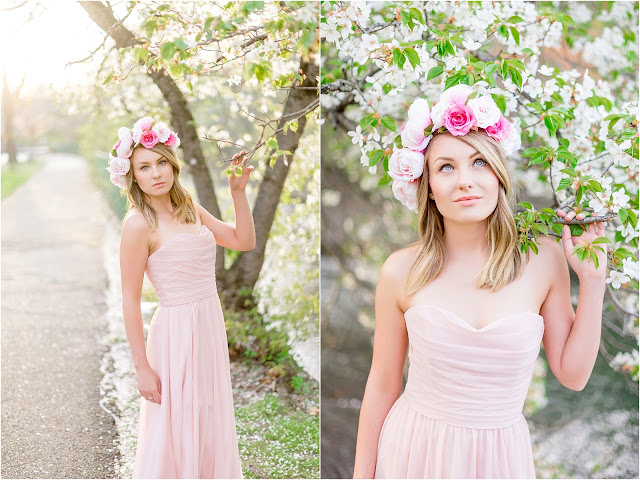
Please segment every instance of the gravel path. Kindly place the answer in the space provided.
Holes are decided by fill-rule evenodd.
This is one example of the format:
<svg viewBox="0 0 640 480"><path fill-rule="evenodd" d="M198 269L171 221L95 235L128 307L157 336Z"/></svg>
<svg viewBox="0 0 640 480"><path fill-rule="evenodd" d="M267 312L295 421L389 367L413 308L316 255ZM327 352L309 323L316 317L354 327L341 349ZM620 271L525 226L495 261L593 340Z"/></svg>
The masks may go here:
<svg viewBox="0 0 640 480"><path fill-rule="evenodd" d="M2 398L2 478L109 478L113 476L115 431L112 418L100 407L100 361L105 348L96 341L105 331L105 291L107 279L104 271L101 245L107 207L89 179L85 163L80 157L59 154L46 156L44 167L2 203Z"/></svg>

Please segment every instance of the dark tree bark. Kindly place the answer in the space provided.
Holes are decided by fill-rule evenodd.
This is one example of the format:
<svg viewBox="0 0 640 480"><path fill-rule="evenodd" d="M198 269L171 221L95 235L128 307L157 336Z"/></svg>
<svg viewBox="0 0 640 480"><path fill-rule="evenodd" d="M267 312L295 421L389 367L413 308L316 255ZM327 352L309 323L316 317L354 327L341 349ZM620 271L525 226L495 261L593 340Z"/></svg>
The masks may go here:
<svg viewBox="0 0 640 480"><path fill-rule="evenodd" d="M24 83L25 78L23 76L21 83L17 86L15 90L11 91L8 83L6 69L3 73L2 113L2 133L8 155L8 163L11 167L17 165L17 147L14 123L15 112L19 94Z"/></svg>
<svg viewBox="0 0 640 480"><path fill-rule="evenodd" d="M184 95L173 79L165 69L159 69L147 73L158 88L169 105L172 116L172 125L178 130L185 160L189 163L200 203L217 218L221 218L220 210L215 193L215 189L206 164L196 128L196 124ZM118 49L135 46L140 43L136 35L120 23L115 17L111 8L99 2L91 1L79 1L80 4L99 27L114 40ZM223 247L217 247L216 274L223 272ZM191 162L195 158L195 163Z"/></svg>
<svg viewBox="0 0 640 480"><path fill-rule="evenodd" d="M229 271L225 272L221 279L223 286L233 292L237 292L242 287L253 289L258 279L264 260L266 246L285 181L293 161L293 155L287 155L285 159L279 159L271 169L267 156L265 174L254 205L253 212L256 230L256 246L253 250L241 253ZM317 99L317 89L293 89L289 93L278 128L282 127L294 112L302 111ZM306 123L306 117L299 118L297 131L280 132L276 136L279 148L295 153ZM312 56L306 59L301 59L299 68L305 78L302 87L317 87L316 79L319 74L319 67ZM245 299L236 295L237 306L241 308Z"/></svg>

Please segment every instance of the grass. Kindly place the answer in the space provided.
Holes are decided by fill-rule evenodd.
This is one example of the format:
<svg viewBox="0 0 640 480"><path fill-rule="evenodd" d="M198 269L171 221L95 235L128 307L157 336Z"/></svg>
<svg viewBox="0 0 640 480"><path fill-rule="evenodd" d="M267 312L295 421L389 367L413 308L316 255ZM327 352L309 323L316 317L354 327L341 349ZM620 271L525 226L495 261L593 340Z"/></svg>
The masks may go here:
<svg viewBox="0 0 640 480"><path fill-rule="evenodd" d="M307 411L294 409L276 394L269 394L257 401L236 409L236 418L239 446L243 467L244 478L319 478L319 417Z"/></svg>
<svg viewBox="0 0 640 480"><path fill-rule="evenodd" d="M1 179L1 199L3 200L13 193L18 187L24 183L45 164L41 161L37 160L30 160L30 161L13 166L6 165L2 168Z"/></svg>

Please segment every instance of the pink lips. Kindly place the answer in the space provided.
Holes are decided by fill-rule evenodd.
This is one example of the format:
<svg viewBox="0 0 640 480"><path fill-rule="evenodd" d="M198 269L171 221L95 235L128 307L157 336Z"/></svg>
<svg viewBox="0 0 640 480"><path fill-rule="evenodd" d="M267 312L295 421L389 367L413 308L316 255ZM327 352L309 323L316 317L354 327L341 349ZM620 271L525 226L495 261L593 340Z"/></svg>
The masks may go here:
<svg viewBox="0 0 640 480"><path fill-rule="evenodd" d="M156 187L163 186L165 185L165 182L160 182L152 185L154 186L152 187Z"/></svg>
<svg viewBox="0 0 640 480"><path fill-rule="evenodd" d="M462 197L456 200L455 202L465 206L470 206L475 204L478 203L481 198L482 197L474 196L465 196L467 197Z"/></svg>

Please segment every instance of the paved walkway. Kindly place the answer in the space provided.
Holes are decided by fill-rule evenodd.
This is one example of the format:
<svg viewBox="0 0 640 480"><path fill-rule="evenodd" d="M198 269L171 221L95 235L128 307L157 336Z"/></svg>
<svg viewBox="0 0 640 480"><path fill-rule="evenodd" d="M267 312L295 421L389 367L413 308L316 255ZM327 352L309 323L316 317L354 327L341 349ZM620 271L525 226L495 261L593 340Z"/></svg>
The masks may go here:
<svg viewBox="0 0 640 480"><path fill-rule="evenodd" d="M107 207L89 179L86 164L81 158L69 155L49 155L44 167L1 204L2 245L2 319L1 326L2 348L2 478L111 478L117 449L114 444L115 430L112 418L99 407L100 361L105 349L96 341L105 331L105 292L107 278L104 270L101 245Z"/></svg>

